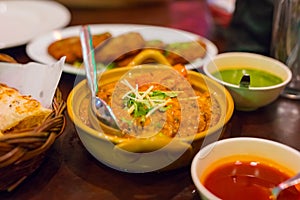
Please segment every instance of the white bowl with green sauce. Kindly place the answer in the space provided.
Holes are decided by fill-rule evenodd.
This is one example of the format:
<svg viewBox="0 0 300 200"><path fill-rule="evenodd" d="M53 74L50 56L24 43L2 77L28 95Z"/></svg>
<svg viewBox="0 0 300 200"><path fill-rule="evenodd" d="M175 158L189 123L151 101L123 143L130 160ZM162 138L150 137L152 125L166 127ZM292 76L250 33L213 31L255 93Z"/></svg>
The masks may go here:
<svg viewBox="0 0 300 200"><path fill-rule="evenodd" d="M251 111L267 105L271 103L277 99L282 91L292 78L292 74L290 70L286 65L279 61L270 57L265 56L253 53L241 52L230 52L226 53L222 53L212 58L210 62L203 67L204 72L207 76L223 85L228 89L234 100L236 110ZM249 86L240 84L241 79L246 73L250 78Z"/></svg>

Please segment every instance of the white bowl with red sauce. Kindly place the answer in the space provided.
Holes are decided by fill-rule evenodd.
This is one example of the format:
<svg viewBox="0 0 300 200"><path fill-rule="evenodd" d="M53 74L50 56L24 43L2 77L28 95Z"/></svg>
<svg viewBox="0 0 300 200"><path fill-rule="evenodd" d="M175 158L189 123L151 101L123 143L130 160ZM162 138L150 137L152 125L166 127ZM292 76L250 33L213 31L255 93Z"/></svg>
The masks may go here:
<svg viewBox="0 0 300 200"><path fill-rule="evenodd" d="M203 199L217 200L244 199L269 200L270 194L268 188L273 187L299 172L300 172L300 152L286 145L274 141L258 138L241 137L237 138L224 139L208 145L200 150L193 159L191 167L191 175L194 183L199 193ZM300 199L300 185L289 187L280 193L278 200Z"/></svg>

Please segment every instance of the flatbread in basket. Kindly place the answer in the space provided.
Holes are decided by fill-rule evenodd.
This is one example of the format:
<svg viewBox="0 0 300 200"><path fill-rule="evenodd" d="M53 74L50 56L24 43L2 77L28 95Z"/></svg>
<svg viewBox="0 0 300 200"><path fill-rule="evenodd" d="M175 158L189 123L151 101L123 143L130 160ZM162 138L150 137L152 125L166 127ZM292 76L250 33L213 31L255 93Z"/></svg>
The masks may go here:
<svg viewBox="0 0 300 200"><path fill-rule="evenodd" d="M0 191L11 191L36 170L41 164L48 150L59 136L62 134L66 122L64 112L66 105L62 97L61 91L57 88L52 103L52 108L46 108L42 106L40 102L28 95L22 95L18 90L0 82Z"/></svg>
<svg viewBox="0 0 300 200"><path fill-rule="evenodd" d="M10 87L5 84L0 83L0 137L6 134L15 130L21 130L25 128L29 128L33 127L42 123L46 117L50 114L52 110L48 108L44 108L40 102L30 96L21 95L18 90Z"/></svg>

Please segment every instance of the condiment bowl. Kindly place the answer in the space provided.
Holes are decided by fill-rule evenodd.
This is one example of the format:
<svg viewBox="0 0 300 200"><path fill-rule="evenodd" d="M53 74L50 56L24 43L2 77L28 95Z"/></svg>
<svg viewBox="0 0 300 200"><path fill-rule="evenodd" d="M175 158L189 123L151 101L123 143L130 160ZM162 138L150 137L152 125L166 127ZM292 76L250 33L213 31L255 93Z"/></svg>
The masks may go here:
<svg viewBox="0 0 300 200"><path fill-rule="evenodd" d="M142 173L175 169L190 164L193 157L203 145L217 140L221 137L227 123L232 115L234 107L233 100L226 88L202 74L192 71L188 71L188 81L197 89L203 91L208 91L211 97L215 99L214 108L210 108L214 111L213 120L208 129L188 136L172 137L162 136L158 134L150 137L125 137L117 130L107 126L98 121L91 113L89 108L90 96L86 80L82 81L76 85L68 96L67 105L68 114L75 125L78 135L86 149L98 160L108 166L117 170L132 173ZM126 67L113 69L103 72L100 77L99 86L119 81L125 76L132 76L136 70L143 73L153 73L157 70L175 70L171 67L154 64L145 64L132 67ZM196 108L193 112L197 112Z"/></svg>
<svg viewBox="0 0 300 200"><path fill-rule="evenodd" d="M300 152L293 148L281 143L265 139L248 137L238 137L236 138L224 139L210 144L200 150L193 159L191 167L191 175L194 183L199 193L203 199L216 200L222 199L216 195L217 191L214 193L206 187L205 182L209 174L220 166L225 166L226 162L231 162L237 164L245 161L252 162L251 167L252 165L253 170L244 171L245 175L240 174L241 170L236 167L231 171L228 172L239 174L234 176L236 183L235 188L228 189L232 191L241 186L237 184L240 177L241 179L250 178L245 180L243 185L250 187L252 183L249 182L249 179L256 175L264 178L269 185L265 189L262 185L263 192L271 195L269 188L276 186L276 184L271 184L273 178L277 175L271 172L268 174L255 169L256 164L262 163L277 170L286 174L291 177L300 171ZM249 199L250 194L246 187L243 191L244 199ZM253 183L255 187L261 184L259 181ZM257 192L255 199L260 199ZM237 193L236 195L236 199L241 199ZM223 189L228 190L225 185L223 185ZM298 199L300 195L300 191L298 191ZM253 174L246 174L251 172L253 171ZM226 174L222 175L226 177ZM220 191L220 188L216 190Z"/></svg>
<svg viewBox="0 0 300 200"><path fill-rule="evenodd" d="M286 65L275 59L265 56L253 53L241 52L230 52L226 53L222 53L212 58L203 68L205 74L214 80L223 85L228 89L234 100L236 110L251 111L267 105L277 99L282 91L291 80L292 74L290 70ZM271 80L274 76L281 81L277 82L264 83L261 78L259 80L250 74L250 87L240 85L241 76L237 73L239 70L244 74L249 73L245 70L251 70L265 78ZM227 75L227 79L223 73L221 72L225 70L232 70ZM251 84L257 84L254 86Z"/></svg>

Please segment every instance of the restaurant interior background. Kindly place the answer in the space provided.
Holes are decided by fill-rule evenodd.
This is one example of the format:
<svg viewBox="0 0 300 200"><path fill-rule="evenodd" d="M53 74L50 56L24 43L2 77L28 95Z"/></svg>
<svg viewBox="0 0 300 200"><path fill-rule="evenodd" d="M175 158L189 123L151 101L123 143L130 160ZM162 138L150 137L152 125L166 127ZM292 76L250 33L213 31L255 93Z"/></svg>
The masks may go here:
<svg viewBox="0 0 300 200"><path fill-rule="evenodd" d="M136 24L162 26L184 30L200 35L210 40L218 47L219 53L231 51L244 51L270 55L270 47L272 26L273 0L53 0L61 3L69 9L71 15L71 19L67 27L85 24ZM174 200L187 199L199 200L200 198L191 179L189 167L165 173L135 174L123 173L108 167L97 161L81 144L71 120L67 117L67 125L63 134L59 137L42 165L33 175L28 178L12 192L0 192L0 199L12 200L19 199L47 200L52 199L100 199L110 199L114 200L123 199L170 199ZM299 150L300 110L300 102L280 97L277 101L263 108L250 112L235 111L224 132L224 138L235 137L253 137L264 138L280 142ZM15 47L0 49L0 53L4 53L13 57L20 63L27 63L33 61L26 53L26 43ZM63 73L59 85L64 100L66 100L74 85L76 78L73 74Z"/></svg>

